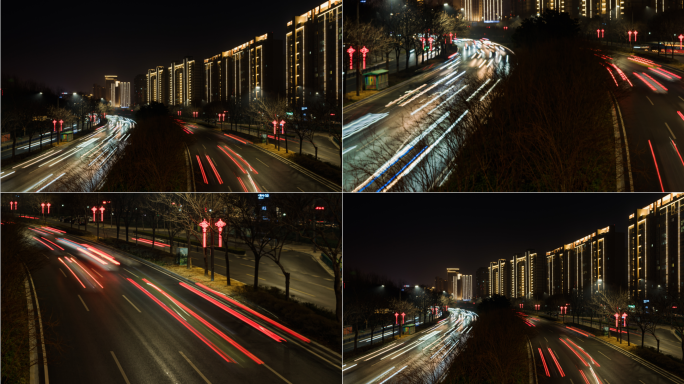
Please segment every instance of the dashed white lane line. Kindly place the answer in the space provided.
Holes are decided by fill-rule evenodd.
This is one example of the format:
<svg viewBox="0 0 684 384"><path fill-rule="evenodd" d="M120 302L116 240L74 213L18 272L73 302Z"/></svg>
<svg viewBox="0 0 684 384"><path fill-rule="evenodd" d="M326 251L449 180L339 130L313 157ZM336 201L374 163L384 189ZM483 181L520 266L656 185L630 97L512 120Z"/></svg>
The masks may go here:
<svg viewBox="0 0 684 384"><path fill-rule="evenodd" d="M84 301L80 295L77 295L84 306L87 312L88 311L90 310L88 308Z"/></svg>
<svg viewBox="0 0 684 384"><path fill-rule="evenodd" d="M279 374L274 370L267 365L265 364L261 364L268 369L285 382L289 384L293 384L287 380L282 376Z"/></svg>
<svg viewBox="0 0 684 384"><path fill-rule="evenodd" d="M298 189L302 192L306 192L305 191L298 187L296 188Z"/></svg>
<svg viewBox="0 0 684 384"><path fill-rule="evenodd" d="M646 97L651 104L654 105L654 104L648 96L646 96Z"/></svg>
<svg viewBox="0 0 684 384"><path fill-rule="evenodd" d="M121 373L124 379L127 384L130 384L130 382L127 377L123 369L115 355L113 351L110 351Z"/></svg>
<svg viewBox="0 0 684 384"><path fill-rule="evenodd" d="M255 159L264 165L268 167L270 167L262 161L259 159L257 158Z"/></svg>
<svg viewBox="0 0 684 384"><path fill-rule="evenodd" d="M598 352L608 359L611 360L613 359L611 359L600 351L598 351Z"/></svg>
<svg viewBox="0 0 684 384"><path fill-rule="evenodd" d="M58 268L60 271L60 273L61 271L64 276L65 278L66 276L67 275L63 272L64 271L60 269L62 268Z"/></svg>
<svg viewBox="0 0 684 384"><path fill-rule="evenodd" d="M123 269L131 274L137 278L139 278L139 277L130 271L125 268L123 268Z"/></svg>
<svg viewBox="0 0 684 384"><path fill-rule="evenodd" d="M668 124L665 121L665 124L671 134L674 139L676 139L676 137L673 133Z"/></svg>
<svg viewBox="0 0 684 384"><path fill-rule="evenodd" d="M207 384L211 384L211 383L202 373L188 358L184 355L182 351L178 351L193 368L204 380Z"/></svg>
<svg viewBox="0 0 684 384"><path fill-rule="evenodd" d="M142 312L128 299L125 295L121 295L139 312L140 313Z"/></svg>

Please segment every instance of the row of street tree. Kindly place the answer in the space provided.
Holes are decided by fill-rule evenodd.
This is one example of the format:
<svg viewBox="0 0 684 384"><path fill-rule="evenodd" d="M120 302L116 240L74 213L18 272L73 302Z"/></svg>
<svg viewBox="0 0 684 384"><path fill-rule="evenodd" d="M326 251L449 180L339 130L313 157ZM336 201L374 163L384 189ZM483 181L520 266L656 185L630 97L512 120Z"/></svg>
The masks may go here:
<svg viewBox="0 0 684 384"><path fill-rule="evenodd" d="M126 242L135 242L129 234L130 229L140 226L152 229L152 241L158 240L157 236L164 233L169 240L168 252L175 255L178 247L191 247L191 239L201 245L207 235L203 266L206 275L214 274L212 260L223 250L228 277L226 282L230 285L229 242L244 244L254 256L254 291L259 287L259 267L261 259L269 259L279 266L285 279L285 296L289 298L290 272L283 263L287 253L283 254L283 246L297 240L312 242L316 251L325 254L332 264L334 275L333 287L336 297L336 314L339 322L342 316L341 268L342 258L342 197L338 194L272 194L268 197L256 194L202 194L190 193L156 194L120 193L58 194L42 194L2 195L3 210L8 214L9 201L18 201L18 213L42 218L41 203L52 202L52 214L67 219L71 226L81 224L87 229L91 206L105 206L107 221L116 227L116 239L124 230ZM224 246L219 248L216 243L220 235ZM184 238L183 243L173 240L178 238ZM225 226L218 225L219 219Z"/></svg>
<svg viewBox="0 0 684 384"><path fill-rule="evenodd" d="M379 334L382 343L385 338L385 328L397 322L401 323L403 317L405 323L424 323L434 321L436 317L431 309L435 307L440 308L442 312L447 313L447 307L452 307L456 304L449 294L425 286L408 286L402 283L398 284L386 277L373 274L365 273L357 269L345 271L344 314L345 333L352 332L354 336L354 352L358 347L359 331L369 331L371 336L370 347L374 342L372 335ZM391 333L387 338L392 339Z"/></svg>
<svg viewBox="0 0 684 384"><path fill-rule="evenodd" d="M3 142L12 140L12 160L15 160L17 139L26 137L31 151L33 138L38 137L39 151L43 146L43 134L50 132L50 143L53 139L52 134L56 127L57 132L63 125L65 131L74 124L78 124L77 129L84 131L93 127L90 116L94 115L103 120L105 114L111 114L111 106L102 100L96 100L84 94L76 94L70 93L65 96L61 90L53 90L43 84L30 80L23 80L14 76L2 75L2 112L1 121Z"/></svg>

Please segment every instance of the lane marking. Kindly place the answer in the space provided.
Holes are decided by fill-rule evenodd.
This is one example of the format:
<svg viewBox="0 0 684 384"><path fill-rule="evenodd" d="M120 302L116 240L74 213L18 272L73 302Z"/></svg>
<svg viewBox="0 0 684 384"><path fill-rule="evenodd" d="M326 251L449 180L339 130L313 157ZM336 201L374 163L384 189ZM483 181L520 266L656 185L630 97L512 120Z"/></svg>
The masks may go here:
<svg viewBox="0 0 684 384"><path fill-rule="evenodd" d="M675 140L676 138L676 137L671 130L668 124L665 121L665 124L669 131L673 137Z"/></svg>
<svg viewBox="0 0 684 384"><path fill-rule="evenodd" d="M289 384L293 384L287 380L282 376L279 374L274 370L264 363L263 366L267 368L276 375L284 381Z"/></svg>
<svg viewBox="0 0 684 384"><path fill-rule="evenodd" d="M245 275L250 276L253 278L255 276L248 274ZM260 277L259 278L257 278L265 281L267 279L264 279Z"/></svg>
<svg viewBox="0 0 684 384"><path fill-rule="evenodd" d="M87 306L84 301L80 295L76 295L78 296L80 300L83 304L86 309L86 311L90 311L89 310Z"/></svg>
<svg viewBox="0 0 684 384"><path fill-rule="evenodd" d="M648 96L646 96L646 97L651 104L654 105L654 104Z"/></svg>
<svg viewBox="0 0 684 384"><path fill-rule="evenodd" d="M598 352L608 359L611 360L613 359L611 359L600 351L598 351Z"/></svg>
<svg viewBox="0 0 684 384"><path fill-rule="evenodd" d="M298 187L296 188L298 189L302 192L306 192L305 191Z"/></svg>
<svg viewBox="0 0 684 384"><path fill-rule="evenodd" d="M49 381L46 351L44 339L44 335L42 321L37 294L32 278L31 274L29 273L27 268L27 271L33 292L35 300L37 315L39 324L41 344L42 344L42 350L44 370L44 376L45 384L49 384Z"/></svg>
<svg viewBox="0 0 684 384"><path fill-rule="evenodd" d="M325 288L330 290L334 290L334 289L329 287L314 283L306 281L294 279L292 277L291 280L295 281L304 282L310 284L317 285L317 286Z"/></svg>
<svg viewBox="0 0 684 384"><path fill-rule="evenodd" d="M270 168L269 166L259 159L257 158L255 159L264 165Z"/></svg>
<svg viewBox="0 0 684 384"><path fill-rule="evenodd" d="M683 101L684 101L684 98L680 97L682 96L677 96Z"/></svg>
<svg viewBox="0 0 684 384"><path fill-rule="evenodd" d="M184 352L180 351L179 352L185 359L205 381L207 384L211 384L211 383L201 372L183 353Z"/></svg>
<svg viewBox="0 0 684 384"><path fill-rule="evenodd" d="M662 181L657 164L654 152L650 140L648 140L649 146L652 153L653 158L656 170L658 175L661 188L661 191L664 192L664 188L662 182Z"/></svg>
<svg viewBox="0 0 684 384"><path fill-rule="evenodd" d="M299 292L303 294L308 295L312 297L316 297L316 296L300 291L295 289L291 287L290 286L290 290L293 291Z"/></svg>
<svg viewBox="0 0 684 384"><path fill-rule="evenodd" d="M67 278L66 274L63 272L64 271L60 269L62 268L58 268L60 271L60 273L61 271L65 278L66 276Z"/></svg>
<svg viewBox="0 0 684 384"><path fill-rule="evenodd" d="M128 299L125 295L121 295L139 312L140 313L142 312Z"/></svg>
<svg viewBox="0 0 684 384"><path fill-rule="evenodd" d="M127 384L130 384L130 382L127 377L123 369L115 355L113 351L110 351L124 379Z"/></svg>
<svg viewBox="0 0 684 384"><path fill-rule="evenodd" d="M91 268L90 269L97 274L102 278L105 278L95 270Z"/></svg>
<svg viewBox="0 0 684 384"><path fill-rule="evenodd" d="M131 274L137 278L139 278L139 277L130 271L125 268L123 268L123 269Z"/></svg>
<svg viewBox="0 0 684 384"><path fill-rule="evenodd" d="M251 268L255 267L253 266L242 264L239 265L246 266Z"/></svg>

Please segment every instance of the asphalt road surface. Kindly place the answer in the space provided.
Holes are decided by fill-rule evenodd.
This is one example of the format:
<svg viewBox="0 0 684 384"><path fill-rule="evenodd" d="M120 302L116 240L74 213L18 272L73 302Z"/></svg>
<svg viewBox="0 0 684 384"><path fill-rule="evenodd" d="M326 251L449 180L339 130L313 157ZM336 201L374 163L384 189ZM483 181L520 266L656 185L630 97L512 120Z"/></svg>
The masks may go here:
<svg viewBox="0 0 684 384"><path fill-rule="evenodd" d="M218 131L201 127L192 123L183 124L187 134L194 134L196 141L189 149L193 168L195 188L199 192L322 192L341 191L341 187L333 181L324 178L294 163L278 158L266 150L253 145L249 141L231 133L222 133ZM289 145L291 151L295 145Z"/></svg>
<svg viewBox="0 0 684 384"><path fill-rule="evenodd" d="M531 341L539 383L604 383L608 384L627 383L684 383L682 379L675 376L670 373L616 347L603 342L591 335L576 331L554 322L530 316L530 321L539 333Z"/></svg>
<svg viewBox="0 0 684 384"><path fill-rule="evenodd" d="M133 128L135 123L131 120L115 116L109 116L107 125L96 129L93 133L73 141L32 156L20 163L3 167L0 176L2 192L38 192L48 188L56 181L67 173L77 170L81 172L82 167L93 172L91 177L93 181L89 184L97 185L105 175L98 171L111 157L118 145L129 137L129 130Z"/></svg>
<svg viewBox="0 0 684 384"><path fill-rule="evenodd" d="M427 176L419 176L436 186L448 177L442 171L446 165L438 154L444 146L438 133L448 128L446 121L456 121L447 129L452 129L468 111L443 111L444 104L456 97L464 97L475 102L487 102L486 96L496 85L496 81L478 86L467 82L480 81L491 81L491 77L497 70L510 71L509 57L511 52L494 43L489 46L470 40L463 40L458 43L459 53L443 63L426 67L423 73L366 99L354 103L344 108L343 121L343 186L345 191L368 192L391 191L393 186L403 178L409 190L424 191L424 183L417 183L411 171L414 166L433 158L434 162ZM417 144L426 141L426 147Z"/></svg>
<svg viewBox="0 0 684 384"><path fill-rule="evenodd" d="M336 306L333 277L317 262L312 257L310 245L285 245L281 257L282 263L286 271L290 273L290 295L301 301L309 302L334 311ZM229 253L231 279L247 284L254 284L254 256L244 244L230 242L230 247L246 250L246 255L238 255ZM285 290L285 279L279 266L266 257L262 257L259 264L259 285L276 287ZM215 273L226 276L225 252L216 250L214 258ZM194 267L204 268L204 260L201 247L190 246L189 253ZM106 224L104 229L100 227L100 236L116 237L116 227ZM157 237L154 242L159 244L155 248L168 251L168 240ZM130 227L129 232L129 241L133 241L135 228ZM93 235L97 232L95 226L91 223L87 228ZM122 226L118 239L125 240L126 234ZM151 240L153 236L142 234L136 238ZM159 229L157 235L168 235L167 230ZM144 242L138 242L138 246L153 247ZM151 228L140 228L141 231L151 232ZM209 251L207 249L207 262L210 263ZM185 247L186 244L176 244L176 246ZM48 223L56 223L48 219ZM64 222L59 225L69 225Z"/></svg>
<svg viewBox="0 0 684 384"><path fill-rule="evenodd" d="M244 309L227 297L197 286L189 285L161 268L139 262L121 253L94 245L69 235L53 234L35 232L48 263L39 270L32 272L40 306L57 325L55 330L63 343L63 351L59 352L53 347L47 347L48 377L51 383L214 383L230 382L259 383L340 383L340 356L311 341L307 342ZM88 245L87 250L69 241ZM41 364L41 381L45 374Z"/></svg>
<svg viewBox="0 0 684 384"><path fill-rule="evenodd" d="M624 94L618 100L627 136L631 162L634 191L674 191L684 189L684 154L678 140L684 140L684 83L682 79L684 71L658 65L648 65L647 62L630 60L628 54L610 52L609 56L620 71L612 66L610 70ZM620 70L626 76L626 80L621 77Z"/></svg>
<svg viewBox="0 0 684 384"><path fill-rule="evenodd" d="M401 382L401 372L413 364L428 364L438 370L442 370L444 366L439 364L448 354L457 353L459 340L469 331L471 324L476 318L473 313L459 309L449 309L451 315L434 326L410 336L405 336L389 344L373 350L362 356L347 359L343 367L344 383L396 383ZM439 377L441 372L436 372L435 377Z"/></svg>

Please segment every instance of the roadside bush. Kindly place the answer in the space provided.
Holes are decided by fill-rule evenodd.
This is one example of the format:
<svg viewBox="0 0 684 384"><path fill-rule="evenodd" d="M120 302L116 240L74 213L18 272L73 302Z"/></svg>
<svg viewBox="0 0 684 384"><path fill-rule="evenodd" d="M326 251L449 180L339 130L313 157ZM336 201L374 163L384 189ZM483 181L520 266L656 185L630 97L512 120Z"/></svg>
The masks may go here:
<svg viewBox="0 0 684 384"><path fill-rule="evenodd" d="M278 317L278 321L304 336L308 337L336 352L341 351L341 343L342 339L340 323L336 321L335 314L331 311L310 303L302 303L293 299L285 300L283 291L275 287L261 288L257 291L253 291L253 286L246 285L238 288L241 296L265 309Z"/></svg>

